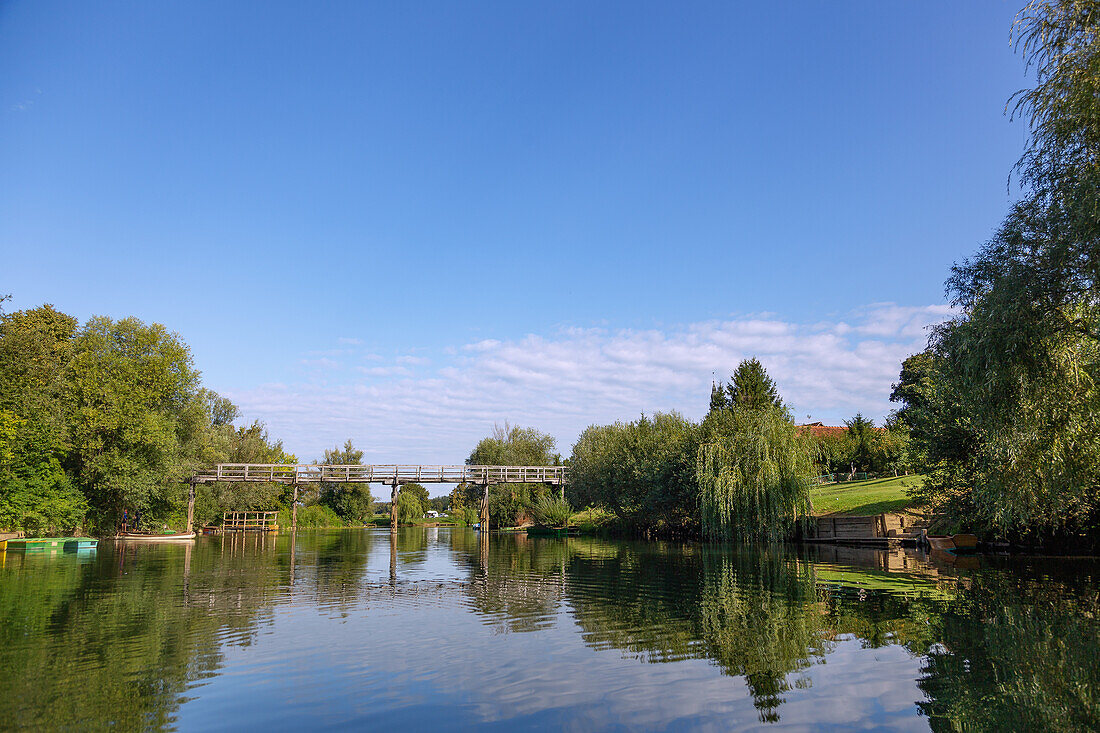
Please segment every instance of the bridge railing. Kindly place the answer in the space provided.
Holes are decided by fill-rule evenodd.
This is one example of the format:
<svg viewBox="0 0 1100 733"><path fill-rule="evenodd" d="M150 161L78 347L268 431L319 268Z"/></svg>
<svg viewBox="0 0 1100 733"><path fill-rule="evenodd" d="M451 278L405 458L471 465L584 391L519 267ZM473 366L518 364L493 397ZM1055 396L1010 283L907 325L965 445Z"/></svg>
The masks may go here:
<svg viewBox="0 0 1100 733"><path fill-rule="evenodd" d="M558 485L566 482L566 467L527 466L416 465L406 464L359 465L270 464L218 464L211 468L196 471L192 479L198 483L231 482L317 483L322 482L345 483L476 483L548 483Z"/></svg>

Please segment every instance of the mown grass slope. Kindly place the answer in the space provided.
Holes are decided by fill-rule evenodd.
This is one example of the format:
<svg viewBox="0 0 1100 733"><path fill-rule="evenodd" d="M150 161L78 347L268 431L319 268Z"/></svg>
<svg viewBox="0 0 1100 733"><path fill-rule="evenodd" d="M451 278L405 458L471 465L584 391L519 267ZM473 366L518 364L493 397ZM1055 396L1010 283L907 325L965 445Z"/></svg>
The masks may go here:
<svg viewBox="0 0 1100 733"><path fill-rule="evenodd" d="M907 493L909 489L918 487L923 480L923 476L911 475L822 485L814 487L811 491L814 515L843 514L864 516L903 510L911 506L912 502Z"/></svg>

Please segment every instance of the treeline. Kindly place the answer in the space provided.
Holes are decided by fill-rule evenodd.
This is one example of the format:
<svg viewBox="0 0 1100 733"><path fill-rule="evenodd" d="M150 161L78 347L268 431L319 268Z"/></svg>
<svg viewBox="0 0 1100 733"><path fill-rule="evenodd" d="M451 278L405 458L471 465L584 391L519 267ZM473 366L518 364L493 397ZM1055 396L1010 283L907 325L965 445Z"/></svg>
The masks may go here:
<svg viewBox="0 0 1100 733"><path fill-rule="evenodd" d="M815 477L842 468L845 472L905 468L907 437L902 426L893 423L883 431L858 414L841 434L815 434L811 429L797 426L770 376L757 359L747 359L738 366L729 383L713 386L708 415L697 423L676 412L659 413L630 422L590 426L580 435L571 455L567 495L575 507L599 507L615 514L619 530L646 535L681 536L705 535L716 538L771 539L782 537L811 513L809 490Z"/></svg>
<svg viewBox="0 0 1100 733"><path fill-rule="evenodd" d="M959 314L933 331L927 351L906 359L892 398L901 403L900 418L912 433L914 452L930 476L919 497L939 514L945 526L958 526L1031 542L1100 536L1100 259L1100 1L1031 2L1018 18L1013 34L1037 83L1012 98L1011 111L1030 122L1030 142L1015 170L1024 192L993 237L971 258L956 265L946 286Z"/></svg>
<svg viewBox="0 0 1100 733"><path fill-rule="evenodd" d="M80 528L89 533L109 533L117 529L124 511L141 517L145 526L182 528L185 521L187 479L195 467L220 462L297 463L258 421L237 427L238 409L229 400L203 387L187 344L159 324L146 324L135 318L91 318L81 326L75 318L45 305L12 313L0 313L0 529L20 529L32 534L68 533ZM196 494L195 522L214 521L226 510L289 508L292 497L283 485L242 483L199 485ZM373 509L370 493L358 485L326 485L300 518L303 524L331 525L363 520ZM325 453L325 462L357 462L362 454L349 444Z"/></svg>
<svg viewBox="0 0 1100 733"><path fill-rule="evenodd" d="M779 539L812 514L808 490L824 473L895 472L911 471L908 430L900 420L892 418L881 429L858 413L839 432L796 425L773 380L758 359L747 359L740 364L728 382L713 385L707 417L697 423L676 412L643 415L636 421L590 426L582 432L565 462L556 452L553 437L532 429L503 425L477 445L468 459L469 464L514 465L569 465L569 481L565 490L568 507L558 506L555 489L542 484L505 484L489 487L490 524L508 527L528 522L562 525L562 511L597 508L614 514L616 531L647 536L706 536L718 539ZM450 496L450 512L457 522L473 523L482 502L482 487L461 485Z"/></svg>

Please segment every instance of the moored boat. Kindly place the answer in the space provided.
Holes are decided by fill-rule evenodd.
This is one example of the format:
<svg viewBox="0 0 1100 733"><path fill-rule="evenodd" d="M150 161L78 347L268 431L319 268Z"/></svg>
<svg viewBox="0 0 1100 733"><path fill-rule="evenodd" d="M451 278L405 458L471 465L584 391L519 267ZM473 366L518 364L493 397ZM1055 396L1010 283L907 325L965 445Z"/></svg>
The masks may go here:
<svg viewBox="0 0 1100 733"><path fill-rule="evenodd" d="M533 527L526 528L528 536L547 537L567 537L569 533L569 528L559 528Z"/></svg>
<svg viewBox="0 0 1100 733"><path fill-rule="evenodd" d="M946 551L955 549L954 537L950 535L925 535L924 539L932 550L937 550Z"/></svg>
<svg viewBox="0 0 1100 733"><path fill-rule="evenodd" d="M978 545L978 538L974 535L961 533L953 535L924 535L924 539L931 550L948 551L952 552L961 551L971 551L976 549Z"/></svg>
<svg viewBox="0 0 1100 733"><path fill-rule="evenodd" d="M978 539L975 535L969 534L957 534L952 536L952 537L956 550L973 550L977 548L978 544Z"/></svg>
<svg viewBox="0 0 1100 733"><path fill-rule="evenodd" d="M115 540L126 541L165 542L185 541L194 540L195 536L195 532L185 533L169 533L157 534L145 533L125 532L117 534L114 538Z"/></svg>
<svg viewBox="0 0 1100 733"><path fill-rule="evenodd" d="M49 537L47 538L20 538L7 540L6 550L10 552L29 552L74 551L94 549L97 545L98 539L82 537Z"/></svg>

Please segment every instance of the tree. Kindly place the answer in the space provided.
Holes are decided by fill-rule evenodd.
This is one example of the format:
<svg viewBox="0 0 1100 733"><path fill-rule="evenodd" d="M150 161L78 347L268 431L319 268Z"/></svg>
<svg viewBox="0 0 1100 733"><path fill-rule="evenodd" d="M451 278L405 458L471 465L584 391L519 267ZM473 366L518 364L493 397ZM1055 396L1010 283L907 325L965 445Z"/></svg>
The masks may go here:
<svg viewBox="0 0 1100 733"><path fill-rule="evenodd" d="M929 348L919 353L909 356L903 362L898 382L893 384L889 398L891 402L901 403L902 407L897 410L897 419L911 429L917 419L914 414L928 408L932 399L932 382L935 367L933 353Z"/></svg>
<svg viewBox="0 0 1100 733"><path fill-rule="evenodd" d="M467 465L542 466L560 465L561 461L560 456L554 452L556 442L554 437L532 428L513 426L506 422L502 425L494 425L491 435L478 443L466 461Z"/></svg>
<svg viewBox="0 0 1100 733"><path fill-rule="evenodd" d="M709 412L713 412L726 409L730 406L729 396L726 387L723 382L719 381L716 383L712 383L712 387L709 404Z"/></svg>
<svg viewBox="0 0 1100 733"><path fill-rule="evenodd" d="M815 472L809 437L799 432L788 412L772 403L759 407L749 401L731 407L732 431L716 440L699 445L696 473L700 494L701 523L704 534L714 539L759 539L773 541L785 539L795 522L810 516L809 488Z"/></svg>
<svg viewBox="0 0 1100 733"><path fill-rule="evenodd" d="M369 485L364 483L341 483L323 482L319 490L321 503L329 507L345 522L360 524L374 514L374 498L370 492ZM352 440L347 438L342 449L338 446L324 452L323 465L360 465L364 451L355 448Z"/></svg>
<svg viewBox="0 0 1100 733"><path fill-rule="evenodd" d="M77 480L93 507L95 523L102 528L112 527L125 508L165 516L182 502L184 494L181 482L192 466L187 447L205 428L198 398L199 374L194 368L188 347L159 324L146 325L134 317L116 321L103 317L92 318L75 336L68 372L71 431Z"/></svg>
<svg viewBox="0 0 1100 733"><path fill-rule="evenodd" d="M1017 166L1026 190L993 237L971 258L953 267L947 292L960 314L934 330L930 342L933 373L928 385L932 396L910 421L914 442L932 469L924 497L936 508L948 508L972 525L1004 533L1043 535L1095 532L1100 514L1100 399L1094 375L1100 373L1100 107L1100 5L1096 0L1032 1L1019 16L1013 34L1036 80L1034 88L1016 94L1013 112L1029 119L1030 141Z"/></svg>
<svg viewBox="0 0 1100 733"><path fill-rule="evenodd" d="M424 514L424 509L413 492L399 491L393 507L398 522L406 524L413 523L422 518Z"/></svg>
<svg viewBox="0 0 1100 733"><path fill-rule="evenodd" d="M573 448L566 491L571 503L578 507L596 505L613 512L627 528L640 532L658 532L674 534L693 533L698 526L698 490L695 476L696 454L701 432L699 427L676 412L641 417L633 422L590 426L581 434Z"/></svg>
<svg viewBox="0 0 1100 733"><path fill-rule="evenodd" d="M764 409L770 406L782 408L782 402L778 394L777 387L760 362L755 357L741 362L732 377L727 389L729 396L729 404L746 407L750 409Z"/></svg>
<svg viewBox="0 0 1100 733"><path fill-rule="evenodd" d="M415 506L419 507L419 512L417 518L421 517L430 509L430 499L428 490L419 483L408 483L401 486L399 492L399 499L401 494L406 495L416 502Z"/></svg>
<svg viewBox="0 0 1100 733"><path fill-rule="evenodd" d="M911 441L909 428L894 411L887 419L876 437L873 461L877 471L893 471L895 475L903 471L908 471L911 467Z"/></svg>
<svg viewBox="0 0 1100 733"><path fill-rule="evenodd" d="M76 319L47 306L0 316L0 528L24 530L33 535L68 532L81 523L87 508L86 500L73 485L63 466L68 457L69 433L66 418L66 372L71 356Z"/></svg>
<svg viewBox="0 0 1100 733"><path fill-rule="evenodd" d="M346 440L342 450L339 446L331 450L326 449L324 452L324 460L321 462L325 465L361 465L361 461L363 454L362 450L355 449L353 442L350 438Z"/></svg>
<svg viewBox="0 0 1100 733"><path fill-rule="evenodd" d="M877 448L878 432L874 425L873 421L864 418L861 413L857 413L853 418L845 422L847 429L847 434L851 447L851 460L855 470L869 471L874 468L874 459Z"/></svg>

